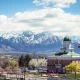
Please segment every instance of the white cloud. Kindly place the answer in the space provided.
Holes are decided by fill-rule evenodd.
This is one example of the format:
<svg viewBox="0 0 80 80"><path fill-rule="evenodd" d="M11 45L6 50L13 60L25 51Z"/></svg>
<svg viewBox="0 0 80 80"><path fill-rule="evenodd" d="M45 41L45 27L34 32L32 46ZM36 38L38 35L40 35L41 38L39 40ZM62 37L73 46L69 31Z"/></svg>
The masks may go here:
<svg viewBox="0 0 80 80"><path fill-rule="evenodd" d="M35 3L35 4L40 6L41 5L45 7L46 6L48 6L53 5L54 7L63 8L70 7L70 4L72 4L76 3L76 0L34 0L33 3Z"/></svg>
<svg viewBox="0 0 80 80"><path fill-rule="evenodd" d="M65 13L62 9L58 8L46 8L44 9L37 10L31 11L27 11L22 13L20 12L16 13L13 17L9 18L8 17L4 15L0 15L0 31L17 31L26 30L30 30L36 33L43 32L43 31L47 31L51 32L55 35L64 35L62 36L67 35L75 35L80 36L79 29L80 31L80 15L73 15L69 13Z"/></svg>

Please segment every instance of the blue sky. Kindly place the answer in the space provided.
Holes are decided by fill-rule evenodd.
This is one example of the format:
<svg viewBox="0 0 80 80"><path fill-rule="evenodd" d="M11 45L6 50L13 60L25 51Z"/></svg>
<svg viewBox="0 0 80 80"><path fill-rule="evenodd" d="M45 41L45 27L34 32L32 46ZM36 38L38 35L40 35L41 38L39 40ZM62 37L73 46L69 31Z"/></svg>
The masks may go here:
<svg viewBox="0 0 80 80"><path fill-rule="evenodd" d="M23 12L27 10L33 9L34 8L35 10L36 7L33 3L32 5L32 0L0 0L0 14L5 14L3 15L11 16L18 12Z"/></svg>
<svg viewBox="0 0 80 80"><path fill-rule="evenodd" d="M79 32L80 28L80 8L79 10L80 4L80 0L0 0L0 31L20 31L29 30L34 32L37 33L45 31L48 31L54 34L55 35L59 35L63 36L67 35L80 36Z"/></svg>
<svg viewBox="0 0 80 80"><path fill-rule="evenodd" d="M76 3L71 5L70 8L68 8L62 9L66 12L68 12L74 14L80 14L80 9L79 11L80 5L80 0L76 0L78 1Z"/></svg>
<svg viewBox="0 0 80 80"><path fill-rule="evenodd" d="M43 8L40 6L36 6L33 2L33 0L0 0L0 14L3 14L8 16L8 17L12 16L16 13L19 12L23 12L29 10L33 10ZM70 8L64 8L62 9L66 12L69 12L73 14L80 14L80 9L79 11L80 4L80 0L77 0L77 2L78 3L72 4Z"/></svg>

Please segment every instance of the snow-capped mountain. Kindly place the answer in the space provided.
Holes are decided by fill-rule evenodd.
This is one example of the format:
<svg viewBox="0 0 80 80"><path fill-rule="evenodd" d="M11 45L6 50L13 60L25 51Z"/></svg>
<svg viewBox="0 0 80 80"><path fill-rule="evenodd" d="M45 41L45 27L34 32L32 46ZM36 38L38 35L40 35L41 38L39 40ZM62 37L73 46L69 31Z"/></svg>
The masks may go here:
<svg viewBox="0 0 80 80"><path fill-rule="evenodd" d="M62 38L58 36L53 35L53 34L48 32L44 32L37 34L34 33L30 31L22 31L18 32L0 32L0 52L8 52L12 51L17 52L31 52L32 53L43 52L47 53L45 52L50 52L59 51L60 47L62 47ZM75 49L75 51L79 53L80 49L78 48L78 44L80 40L80 37L76 37L75 36L71 37L72 40L72 44Z"/></svg>

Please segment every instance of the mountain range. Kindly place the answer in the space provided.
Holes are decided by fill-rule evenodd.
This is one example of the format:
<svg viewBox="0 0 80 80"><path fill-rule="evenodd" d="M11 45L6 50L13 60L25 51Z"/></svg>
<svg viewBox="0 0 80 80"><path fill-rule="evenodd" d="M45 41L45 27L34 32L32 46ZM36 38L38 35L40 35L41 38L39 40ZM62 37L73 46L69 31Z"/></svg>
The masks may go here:
<svg viewBox="0 0 80 80"><path fill-rule="evenodd" d="M59 36L56 36L49 32L44 32L36 34L30 31L17 31L19 32L13 31L15 32L0 32L0 52L20 52L35 53L46 53L55 52L59 51L62 46L62 43L63 37ZM78 45L80 41L80 36L72 36L70 37L72 41L72 47L73 47L75 52L80 53L80 48L78 48Z"/></svg>

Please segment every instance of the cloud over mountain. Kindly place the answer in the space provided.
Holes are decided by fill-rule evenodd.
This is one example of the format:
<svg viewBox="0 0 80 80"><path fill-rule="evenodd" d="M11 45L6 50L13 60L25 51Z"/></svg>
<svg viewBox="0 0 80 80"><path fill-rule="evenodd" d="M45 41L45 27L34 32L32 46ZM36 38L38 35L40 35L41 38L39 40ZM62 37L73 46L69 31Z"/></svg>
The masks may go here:
<svg viewBox="0 0 80 80"><path fill-rule="evenodd" d="M23 30L21 31L29 30L34 32L37 33L45 31L54 32L55 35L59 35L63 36L68 35L75 35L79 36L80 34L79 35L80 30L79 32L80 28L80 15L74 15L69 13L65 13L62 9L58 8L44 8L44 9L29 11L24 12L20 12L16 13L13 17L10 17L10 18L4 15L0 15L0 31L19 31Z"/></svg>
<svg viewBox="0 0 80 80"><path fill-rule="evenodd" d="M17 12L16 14L11 17L7 17L6 15L0 15L0 31L22 31L29 30L33 32L38 33L45 31L48 31L54 33L56 35L64 36L67 35L80 36L79 31L80 33L79 29L80 31L80 16L79 14L75 14L75 15L70 13L66 13L61 7L68 7L72 4L74 4L78 1L74 0L34 0L33 3L40 5L47 5L51 4L56 7L48 7L40 9L33 10L29 10L22 12Z"/></svg>

